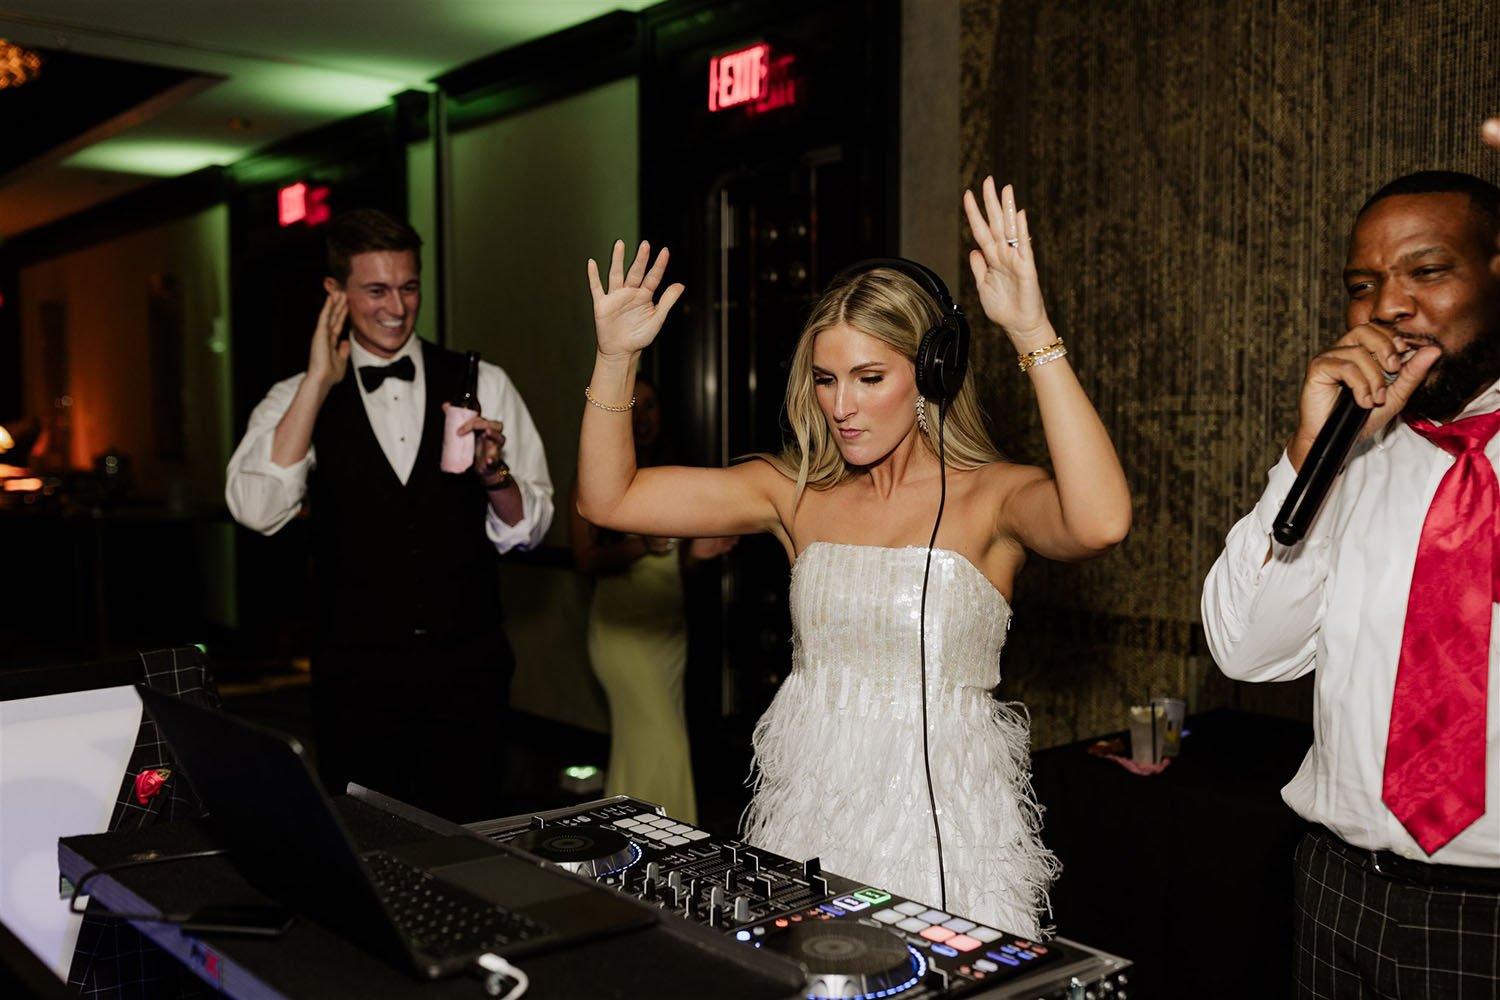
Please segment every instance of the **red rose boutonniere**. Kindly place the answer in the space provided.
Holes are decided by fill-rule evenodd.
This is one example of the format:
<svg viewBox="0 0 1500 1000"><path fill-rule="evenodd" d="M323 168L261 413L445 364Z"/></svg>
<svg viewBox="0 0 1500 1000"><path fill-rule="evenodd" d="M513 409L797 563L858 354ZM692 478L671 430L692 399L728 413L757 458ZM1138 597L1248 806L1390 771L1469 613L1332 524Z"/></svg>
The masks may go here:
<svg viewBox="0 0 1500 1000"><path fill-rule="evenodd" d="M135 783L136 797L140 805L146 805L151 798L160 792L163 786L171 775L171 770L167 768L148 768L143 770L136 776Z"/></svg>

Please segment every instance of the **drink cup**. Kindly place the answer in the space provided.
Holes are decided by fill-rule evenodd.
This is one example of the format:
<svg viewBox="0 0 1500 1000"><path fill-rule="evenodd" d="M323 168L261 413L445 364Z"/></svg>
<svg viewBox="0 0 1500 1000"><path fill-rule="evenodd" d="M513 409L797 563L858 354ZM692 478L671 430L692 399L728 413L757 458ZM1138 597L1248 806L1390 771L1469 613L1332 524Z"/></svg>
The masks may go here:
<svg viewBox="0 0 1500 1000"><path fill-rule="evenodd" d="M1154 705L1131 706L1129 710L1129 728L1131 739L1131 757L1133 762L1139 765L1154 765L1160 763L1166 743L1165 723L1166 719L1165 711L1159 706Z"/></svg>
<svg viewBox="0 0 1500 1000"><path fill-rule="evenodd" d="M473 432L459 434L456 429L470 419L478 415L475 411L450 405L446 411L443 444L440 463L441 471L449 473L461 473L469 471L474 461L475 444Z"/></svg>
<svg viewBox="0 0 1500 1000"><path fill-rule="evenodd" d="M1185 718L1186 704L1183 699L1165 697L1152 699L1152 706L1163 716L1165 739L1163 743L1162 757L1174 757L1180 753L1180 740Z"/></svg>

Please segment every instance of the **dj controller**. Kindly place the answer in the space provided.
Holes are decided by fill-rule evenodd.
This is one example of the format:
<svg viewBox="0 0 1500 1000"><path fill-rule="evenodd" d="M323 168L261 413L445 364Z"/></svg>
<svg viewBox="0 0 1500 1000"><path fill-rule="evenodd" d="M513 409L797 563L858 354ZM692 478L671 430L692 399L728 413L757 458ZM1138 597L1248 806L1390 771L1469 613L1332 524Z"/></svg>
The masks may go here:
<svg viewBox="0 0 1500 1000"><path fill-rule="evenodd" d="M727 944L782 953L804 967L808 998L900 998L904 1000L968 997L1026 1000L1130 1000L1129 961L1065 939L1037 942L821 869L818 859L796 861L711 834L666 816L661 808L623 795L558 810L470 824L470 829L652 904L681 918L721 931Z"/></svg>

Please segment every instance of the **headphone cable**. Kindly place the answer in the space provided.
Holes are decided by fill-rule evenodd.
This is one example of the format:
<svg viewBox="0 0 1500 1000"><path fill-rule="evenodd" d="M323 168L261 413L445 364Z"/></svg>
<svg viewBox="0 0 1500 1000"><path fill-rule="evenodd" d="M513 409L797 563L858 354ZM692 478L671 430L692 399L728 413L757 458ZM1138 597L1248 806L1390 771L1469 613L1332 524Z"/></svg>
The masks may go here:
<svg viewBox="0 0 1500 1000"><path fill-rule="evenodd" d="M940 886L940 910L947 912L945 875L941 831L932 777L928 731L928 711L925 614L932 556L942 518L946 497L945 422L947 405L943 400L938 407L940 474L940 501L927 551L922 587L919 615L922 745L927 789L935 839L938 874Z"/></svg>

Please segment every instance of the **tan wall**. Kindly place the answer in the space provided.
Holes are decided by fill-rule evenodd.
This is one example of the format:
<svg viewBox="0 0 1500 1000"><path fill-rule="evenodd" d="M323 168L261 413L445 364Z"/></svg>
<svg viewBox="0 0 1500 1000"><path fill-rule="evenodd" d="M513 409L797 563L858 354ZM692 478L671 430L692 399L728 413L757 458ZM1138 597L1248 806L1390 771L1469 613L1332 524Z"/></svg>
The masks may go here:
<svg viewBox="0 0 1500 1000"><path fill-rule="evenodd" d="M1039 746L1123 727L1124 707L1147 692L1184 691L1202 707L1233 702L1306 717L1311 707L1307 684L1232 688L1193 643L1201 583L1230 525L1251 506L1294 423L1297 388L1309 357L1343 333L1340 273L1347 229L1362 198L1386 181L1416 168L1445 167L1494 176L1500 163L1478 143L1478 123L1500 106L1500 21L1482 0L1452 0L1404 5L1308 1L1271 5L1252 0L1202 4L1149 0L1067 0L1047 4L962 0L961 184L975 184L988 170L1018 183L1031 223L1053 318L1119 447L1135 496L1135 531L1119 551L1081 567L1035 562L1021 577L1002 693L1028 703ZM1002 447L1024 460L1045 459L1033 398L993 330L980 330L979 351L990 358L987 395Z"/></svg>
<svg viewBox="0 0 1500 1000"><path fill-rule="evenodd" d="M183 505L222 503L223 471L232 447L228 368L230 354L227 261L227 211L221 205L192 216L23 268L19 275L24 403L27 414L45 414L54 408L43 377L43 311L46 303L61 303L66 320L67 392L72 401L72 442L66 459L73 467L90 468L96 456L113 447L130 455L138 496ZM168 384L151 365L151 338L148 316L151 286L165 275L176 279L181 307L180 383ZM152 415L153 394L181 393L182 458L161 458L157 453L160 437L173 429L155 426Z"/></svg>
<svg viewBox="0 0 1500 1000"><path fill-rule="evenodd" d="M97 456L112 449L129 457L133 499L163 503L170 516L217 510L223 503L223 472L233 445L229 365L228 214L222 205L182 219L32 265L19 272L24 413L45 419L57 413L58 387L70 402L71 439L66 451L39 460L82 469L93 468ZM205 590L200 608L209 620L233 626L236 614L233 536L228 520L211 517L196 519L193 552ZM168 280L176 287L179 338L162 339L179 370L174 377L152 363L151 290ZM59 306L67 364L62 386L50 386L42 368L57 344L44 344L43 312L52 304ZM152 401L172 393L181 404L175 420L163 422Z"/></svg>
<svg viewBox="0 0 1500 1000"><path fill-rule="evenodd" d="M901 255L920 261L937 272L952 289L965 274L960 237L959 137L961 80L960 69L960 0L903 0L902 13L899 179L899 242Z"/></svg>
<svg viewBox="0 0 1500 1000"><path fill-rule="evenodd" d="M547 545L567 546L567 497L574 475L582 395L593 361L592 310L584 271L587 257L605 258L615 237L638 240L637 82L631 77L452 136L450 143L451 202L461 208L450 221L450 347L476 350L506 369L520 390L541 433L557 495L557 512ZM510 564L503 571L507 626L519 663L511 694L514 707L595 730L607 729L606 704L588 666L584 630L589 590L572 570Z"/></svg>

